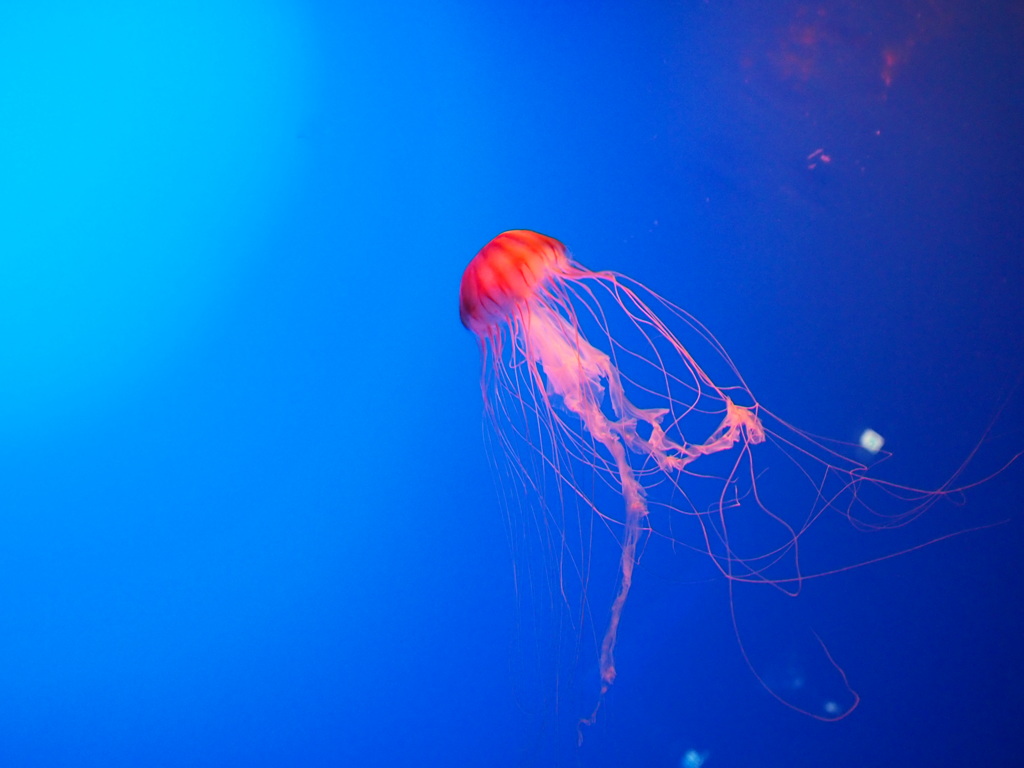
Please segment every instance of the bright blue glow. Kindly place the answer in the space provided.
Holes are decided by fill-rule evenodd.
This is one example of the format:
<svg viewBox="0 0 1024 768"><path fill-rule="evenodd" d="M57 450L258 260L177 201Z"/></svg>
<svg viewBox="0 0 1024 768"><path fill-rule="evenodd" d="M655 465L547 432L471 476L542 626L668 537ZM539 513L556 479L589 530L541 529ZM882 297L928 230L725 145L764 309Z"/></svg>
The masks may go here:
<svg viewBox="0 0 1024 768"><path fill-rule="evenodd" d="M76 3L20 3L4 8L0 25L0 356L0 424L37 429L68 411L86 409L100 396L115 397L172 348L178 336L191 330L239 256L244 257L264 231L259 225L285 183L292 160L288 147L304 105L303 30L284 3L233 4L213 1L159 5L124 2Z"/></svg>
<svg viewBox="0 0 1024 768"><path fill-rule="evenodd" d="M622 270L693 313L722 340L760 399L799 426L852 441L867 423L886 435L899 479L941 480L972 446L1021 362L1024 130L1015 98L1024 88L1018 29L986 4L956 6L973 23L920 40L888 93L872 68L881 47L936 16L900 3L646 3L470 2L11 0L0 2L0 767L59 768L513 766L677 765L692 747L714 766L861 767L867 754L882 764L1004 765L1022 751L1019 714L1023 528L1017 521L811 585L798 605L851 672L865 704L834 728L797 716L763 692L738 653L724 582L704 579L691 552L649 546L622 628L620 679L580 750L576 718L591 711L596 668L557 681L527 666L565 656L596 660L593 636L536 632L531 610L560 564L542 515L496 493L482 432L479 350L457 317L458 278L473 253L503 228L532 227L561 238L589 268ZM807 625L747 592L740 607L746 641L773 655L765 674L815 694L813 657L784 641ZM935 522L940 530L1016 515L1022 475L1005 473ZM616 567L614 538L604 529L593 543L594 610L606 608ZM1020 397L997 428L996 459L1022 445ZM824 66L809 82L777 74L786 51ZM833 556L856 562L872 535L851 532ZM504 509L530 537L510 551ZM807 154L824 145L833 163L807 169ZM928 527L907 531L910 545L928 537Z"/></svg>

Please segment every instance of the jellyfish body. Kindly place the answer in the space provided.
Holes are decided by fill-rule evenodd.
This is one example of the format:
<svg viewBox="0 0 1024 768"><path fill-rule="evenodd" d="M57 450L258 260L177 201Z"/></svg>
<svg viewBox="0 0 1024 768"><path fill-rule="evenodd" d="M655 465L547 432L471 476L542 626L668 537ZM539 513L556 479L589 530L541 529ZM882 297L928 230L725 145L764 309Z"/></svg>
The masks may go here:
<svg viewBox="0 0 1024 768"><path fill-rule="evenodd" d="M480 338L491 358L501 364L503 341L513 344L526 366L532 385L548 400L557 396L566 409L578 417L588 433L610 456L624 502L624 530L621 542L620 581L601 646L600 667L603 694L615 679L614 650L622 612L631 586L642 520L648 513L644 488L633 469L626 452L650 459L665 472L678 472L700 456L732 449L737 443L756 444L764 440L764 431L754 410L734 404L680 348L698 384L712 390L725 405L720 426L701 443L676 442L667 434L661 422L672 410L665 408L644 409L631 402L610 356L590 344L575 322L574 293L583 279L604 283L611 291L623 291L633 299L637 321L660 325L655 315L612 275L590 273L570 260L563 245L553 238L526 229L501 233L479 252L464 272L460 295L460 315L464 325ZM611 413L605 412L605 396L610 403ZM646 424L647 437L637 428Z"/></svg>
<svg viewBox="0 0 1024 768"><path fill-rule="evenodd" d="M571 498L594 513L615 533L621 549L617 587L599 647L600 700L616 678L615 651L621 617L632 585L640 540L655 531L679 544L679 539L649 523L652 507L697 526L686 547L705 553L731 583L763 582L795 595L803 579L799 540L826 511L832 511L866 529L902 526L952 489L952 479L936 491L922 491L865 477L865 466L843 455L841 445L822 441L785 423L758 404L718 340L688 313L619 273L590 271L572 259L560 241L530 230L511 230L494 237L467 265L460 286L460 318L479 341L483 364L482 389L485 405L505 452L514 456L523 444L558 481L560 498ZM763 496L752 454L767 442L783 454L809 491L807 507L795 518L776 512ZM736 542L731 514L751 506L772 531ZM618 512L600 505L577 469L582 466L622 497ZM858 700L825 648L821 647L849 694L847 703L808 713L829 721L847 715ZM703 369L680 338L682 333L707 350L707 358L729 382L720 385ZM899 501L895 508L881 514L868 498L868 489ZM758 673L739 640L744 657L766 689L789 706L807 711L770 687ZM697 482L714 489L696 500L689 488ZM525 462L512 462L527 483L531 482Z"/></svg>

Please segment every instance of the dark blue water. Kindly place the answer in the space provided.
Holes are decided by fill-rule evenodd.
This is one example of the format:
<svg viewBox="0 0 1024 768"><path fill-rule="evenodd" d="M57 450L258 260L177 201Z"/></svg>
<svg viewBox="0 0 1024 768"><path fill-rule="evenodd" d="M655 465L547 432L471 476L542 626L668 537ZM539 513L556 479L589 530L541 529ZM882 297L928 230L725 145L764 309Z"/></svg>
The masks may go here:
<svg viewBox="0 0 1024 768"><path fill-rule="evenodd" d="M1023 473L1019 464L886 540L846 527L826 553L847 564L981 525L997 525L813 583L795 604L754 591L741 594L742 636L769 659L758 671L776 691L814 685L820 658L789 638L794 625L819 633L863 700L848 718L829 725L790 711L770 697L742 661L723 582L696 576L688 552L658 572L640 573L622 624L617 682L578 749L574 722L591 707L592 680L561 680L558 691L521 679L524 660L557 656L574 632L534 637L513 584L513 558L483 436L477 345L457 321L456 296L462 268L498 231L525 226L559 237L588 267L626 271L701 318L729 351L761 403L812 432L852 441L868 425L887 437L889 478L934 488L974 449L1001 404L1008 403L966 476L984 478L1024 445L1022 392L1010 393L1024 372L1024 54L1024 17L1014 3L882 2L452 3L183 2L171 7L115 1L7 4L0 12L0 764L14 766L677 765L693 749L711 766L1014 765L1021 750ZM595 558L614 563L614 541L595 538Z"/></svg>

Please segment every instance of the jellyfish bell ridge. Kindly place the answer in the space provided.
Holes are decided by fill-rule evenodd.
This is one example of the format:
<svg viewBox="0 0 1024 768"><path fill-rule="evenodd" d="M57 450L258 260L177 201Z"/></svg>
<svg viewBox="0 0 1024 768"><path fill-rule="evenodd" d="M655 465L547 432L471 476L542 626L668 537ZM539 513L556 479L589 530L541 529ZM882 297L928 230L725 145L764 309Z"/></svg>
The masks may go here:
<svg viewBox="0 0 1024 768"><path fill-rule="evenodd" d="M554 238L529 230L510 230L496 236L480 250L465 269L460 286L460 317L464 326L475 333L485 333L487 329L506 321L518 303L531 301L552 275L566 274L569 261L564 245Z"/></svg>

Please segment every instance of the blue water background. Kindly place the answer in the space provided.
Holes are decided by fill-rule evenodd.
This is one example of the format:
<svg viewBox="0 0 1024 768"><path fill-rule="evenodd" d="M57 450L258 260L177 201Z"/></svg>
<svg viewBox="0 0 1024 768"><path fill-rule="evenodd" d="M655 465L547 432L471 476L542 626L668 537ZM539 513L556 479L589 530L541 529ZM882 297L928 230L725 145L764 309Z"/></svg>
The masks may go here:
<svg viewBox="0 0 1024 768"><path fill-rule="evenodd" d="M455 298L463 266L502 229L529 227L561 238L588 267L625 271L697 315L728 349L761 403L806 430L852 441L867 426L888 438L891 478L937 486L974 446L1024 371L1024 17L1015 3L823 2L359 3L7 2L0 11L0 766L679 766L688 749L707 754L706 766L1016 765L1021 753L1023 473L1018 465L902 532L889 551L977 525L1003 523L814 584L800 600L799 619L820 634L864 700L848 719L829 725L792 712L770 698L742 662L722 582L691 582L684 552L678 578L638 579L621 628L619 679L578 749L570 711L551 712L512 677L524 653L509 543L483 437L477 345L458 322ZM1022 392L1016 392L968 474L982 478L1024 445ZM755 590L742 636L754 643L789 632L790 614L759 610ZM792 649L761 674L780 689L814 675L815 661ZM877 539L849 528L831 546L849 563L878 551Z"/></svg>

